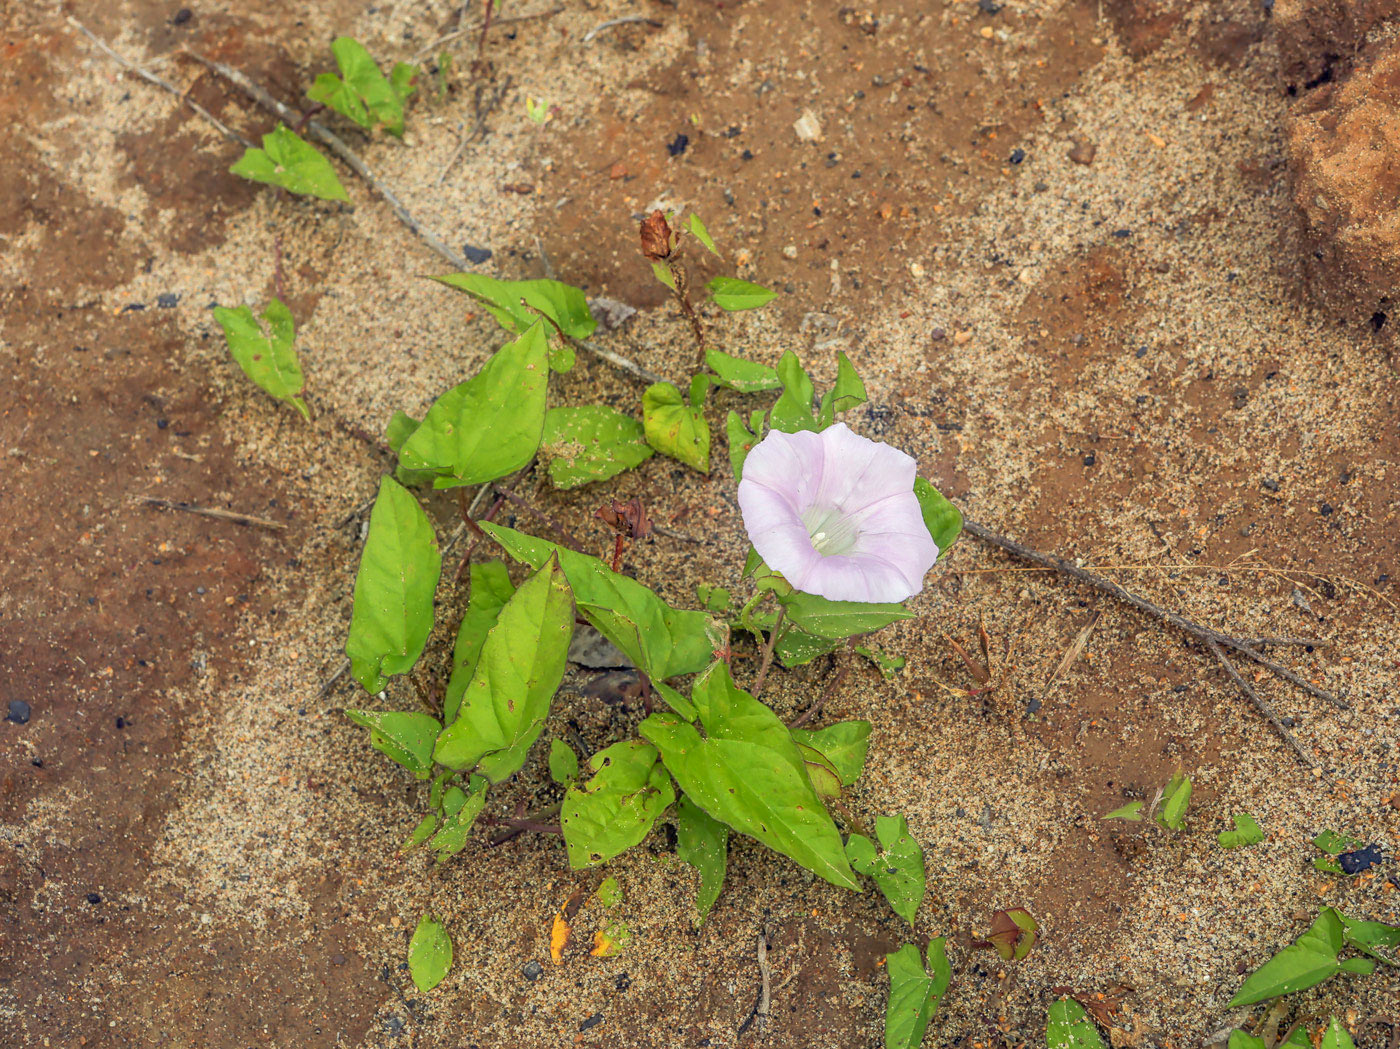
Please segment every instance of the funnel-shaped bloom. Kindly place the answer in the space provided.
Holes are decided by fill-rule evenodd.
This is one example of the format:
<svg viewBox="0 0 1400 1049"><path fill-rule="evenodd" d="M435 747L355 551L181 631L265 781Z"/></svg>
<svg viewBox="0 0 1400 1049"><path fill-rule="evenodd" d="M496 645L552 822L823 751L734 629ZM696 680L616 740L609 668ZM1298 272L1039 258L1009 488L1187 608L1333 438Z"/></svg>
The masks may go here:
<svg viewBox="0 0 1400 1049"><path fill-rule="evenodd" d="M794 588L832 600L892 602L912 597L922 589L923 577L937 559L938 549L925 525L914 489L916 461L899 449L856 435L840 422L819 433L773 431L750 452L744 462L737 497L752 546L771 569L781 573Z"/></svg>

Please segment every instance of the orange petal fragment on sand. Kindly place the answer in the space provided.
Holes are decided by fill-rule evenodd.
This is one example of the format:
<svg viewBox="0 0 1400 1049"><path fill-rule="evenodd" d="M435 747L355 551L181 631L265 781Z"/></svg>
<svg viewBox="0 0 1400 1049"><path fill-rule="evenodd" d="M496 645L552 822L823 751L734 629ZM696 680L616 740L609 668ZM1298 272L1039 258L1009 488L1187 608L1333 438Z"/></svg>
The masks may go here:
<svg viewBox="0 0 1400 1049"><path fill-rule="evenodd" d="M571 927L561 913L555 915L550 940L550 956L555 964L561 964L563 952L569 941L571 933Z"/></svg>

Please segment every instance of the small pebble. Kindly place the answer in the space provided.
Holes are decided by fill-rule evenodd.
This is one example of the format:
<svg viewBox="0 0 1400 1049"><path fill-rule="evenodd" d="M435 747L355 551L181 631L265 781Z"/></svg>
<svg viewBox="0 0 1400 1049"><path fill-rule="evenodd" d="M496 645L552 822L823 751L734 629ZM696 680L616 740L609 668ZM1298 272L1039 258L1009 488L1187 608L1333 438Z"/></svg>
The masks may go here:
<svg viewBox="0 0 1400 1049"><path fill-rule="evenodd" d="M538 980L543 972L543 966L536 960L531 960L522 967L521 971L523 976L528 980L532 982Z"/></svg>
<svg viewBox="0 0 1400 1049"><path fill-rule="evenodd" d="M31 712L30 706L27 702L19 700L10 700L8 704L8 710L5 720L17 724L25 724L30 720Z"/></svg>
<svg viewBox="0 0 1400 1049"><path fill-rule="evenodd" d="M679 133L673 141L669 143L667 147L669 155L676 156L683 154L686 150L689 144L689 137L683 133Z"/></svg>
<svg viewBox="0 0 1400 1049"><path fill-rule="evenodd" d="M166 309L174 308L178 303L180 297L179 293L171 292L160 293L157 299L157 305L159 308Z"/></svg>
<svg viewBox="0 0 1400 1049"><path fill-rule="evenodd" d="M1019 165L1024 161L1026 154L1024 150L1020 148L1016 148L1011 153L1009 157L1009 162L1014 165Z"/></svg>
<svg viewBox="0 0 1400 1049"><path fill-rule="evenodd" d="M463 245L463 255L471 264L476 265L482 264L492 258L493 254L492 250L488 248L477 247L468 243Z"/></svg>
<svg viewBox="0 0 1400 1049"><path fill-rule="evenodd" d="M99 905L102 901L102 897L96 892L86 894L85 898L88 903L92 905Z"/></svg>
<svg viewBox="0 0 1400 1049"><path fill-rule="evenodd" d="M1271 478L1264 478L1261 482L1262 487L1268 491L1273 492L1279 491L1279 481Z"/></svg>
<svg viewBox="0 0 1400 1049"><path fill-rule="evenodd" d="M620 992L628 990L632 982L628 972L622 972L615 976L614 981L616 990Z"/></svg>
<svg viewBox="0 0 1400 1049"><path fill-rule="evenodd" d="M1027 702L1026 711L1029 714L1036 714L1041 710L1043 703L1039 697L1034 697Z"/></svg>
<svg viewBox="0 0 1400 1049"><path fill-rule="evenodd" d="M1345 874L1351 875L1359 874L1380 863L1384 860L1380 845L1373 843L1363 849L1341 854L1337 858L1338 863Z"/></svg>
<svg viewBox="0 0 1400 1049"><path fill-rule="evenodd" d="M1076 142L1069 152L1068 157L1074 163L1086 166L1092 164L1096 154L1096 146L1090 142L1081 140Z"/></svg>
<svg viewBox="0 0 1400 1049"><path fill-rule="evenodd" d="M994 0L978 0L978 6L981 11L988 15L995 15L1002 9L1002 5L994 2Z"/></svg>
<svg viewBox="0 0 1400 1049"><path fill-rule="evenodd" d="M589 1030L602 1022L604 1018L604 1013L598 1012L589 1017L580 1024L579 1029L581 1032Z"/></svg>
<svg viewBox="0 0 1400 1049"><path fill-rule="evenodd" d="M192 19L193 13L191 9L186 7L178 10L173 17L172 21L174 25L185 25Z"/></svg>
<svg viewBox="0 0 1400 1049"><path fill-rule="evenodd" d="M798 251L795 245L787 245L782 250L782 255L789 260L796 259L798 256Z"/></svg>
<svg viewBox="0 0 1400 1049"><path fill-rule="evenodd" d="M1094 466L1096 461L1096 456L1094 452L1091 452L1083 456L1083 464L1086 466Z"/></svg>

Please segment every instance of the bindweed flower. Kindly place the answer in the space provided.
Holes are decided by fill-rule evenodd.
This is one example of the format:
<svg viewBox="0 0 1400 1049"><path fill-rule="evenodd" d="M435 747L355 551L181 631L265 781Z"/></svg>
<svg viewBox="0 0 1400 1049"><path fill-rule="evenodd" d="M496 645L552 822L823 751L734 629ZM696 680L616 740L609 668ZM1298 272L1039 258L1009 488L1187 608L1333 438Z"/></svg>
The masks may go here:
<svg viewBox="0 0 1400 1049"><path fill-rule="evenodd" d="M744 523L754 548L770 568L782 574L793 587L834 601L898 602L918 593L939 552L925 525L913 486L916 476L916 460L892 446L863 438L839 422L819 433L773 431L746 456L737 495Z"/></svg>

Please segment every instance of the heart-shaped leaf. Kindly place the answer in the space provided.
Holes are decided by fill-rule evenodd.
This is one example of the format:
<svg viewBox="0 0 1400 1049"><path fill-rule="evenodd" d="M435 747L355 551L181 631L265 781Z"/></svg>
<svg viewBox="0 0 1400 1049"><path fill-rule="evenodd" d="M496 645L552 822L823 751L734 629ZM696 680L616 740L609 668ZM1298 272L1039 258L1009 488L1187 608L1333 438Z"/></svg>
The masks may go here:
<svg viewBox="0 0 1400 1049"><path fill-rule="evenodd" d="M908 943L886 957L890 986L885 1035L885 1049L919 1049L928 1026L951 981L951 968L946 956L945 939L940 937L929 941L927 952L927 970L916 946Z"/></svg>
<svg viewBox="0 0 1400 1049"><path fill-rule="evenodd" d="M776 292L756 284L732 277L716 276L706 286L714 303L722 309L730 312L758 308L766 304L776 297Z"/></svg>
<svg viewBox="0 0 1400 1049"><path fill-rule="evenodd" d="M697 917L702 920L706 917L716 901L722 889L727 866L728 827L713 818L683 794L679 800L676 813L677 843L677 857L697 869L701 881L696 900Z"/></svg>
<svg viewBox="0 0 1400 1049"><path fill-rule="evenodd" d="M404 470L430 470L439 475L434 485L440 488L477 484L498 479L522 468L535 455L540 443L544 421L548 375L545 322L539 320L515 341L499 349L476 375L441 395L430 408L421 425L406 441L399 456Z"/></svg>
<svg viewBox="0 0 1400 1049"><path fill-rule="evenodd" d="M453 273L432 278L442 283L464 292L482 304L502 326L511 331L523 334L540 321L539 317L520 303L523 298L528 306L545 314L567 335L576 339L587 339L596 328L597 322L590 312L583 292L573 286L550 280L505 281L474 273Z"/></svg>
<svg viewBox="0 0 1400 1049"><path fill-rule="evenodd" d="M423 915L410 942L408 960L411 975L415 985L421 993L432 989L442 981L450 969L453 957L453 950L449 934L443 925L429 915Z"/></svg>
<svg viewBox="0 0 1400 1049"><path fill-rule="evenodd" d="M922 849L910 833L905 816L877 817L876 833L880 846L878 850L868 837L853 833L846 843L846 852L852 866L857 872L872 877L895 912L913 926L916 913L926 892L925 867Z"/></svg>
<svg viewBox="0 0 1400 1049"><path fill-rule="evenodd" d="M1082 1006L1071 998L1064 998L1052 1003L1049 1009L1046 1038L1049 1049L1104 1049L1104 1043L1095 1026Z"/></svg>
<svg viewBox="0 0 1400 1049"><path fill-rule="evenodd" d="M674 800L675 796L670 776L659 763L657 748L637 740L615 743L596 754L588 761L595 774L585 783L568 788L562 807L560 823L572 868L579 869L605 862L644 839L657 819Z"/></svg>
<svg viewBox="0 0 1400 1049"><path fill-rule="evenodd" d="M263 148L249 147L240 159L230 167L229 172L251 180L278 186L296 194L312 196L327 200L348 201L348 195L330 163L318 150L280 123L273 131L262 138Z"/></svg>
<svg viewBox="0 0 1400 1049"><path fill-rule="evenodd" d="M294 345L295 326L291 313L283 303L274 298L269 303L261 317L268 327L269 335L264 335L249 307L245 305L234 309L216 307L212 313L222 328L233 357L248 378L273 397L291 404L309 421L312 415L301 395L306 383Z"/></svg>
<svg viewBox="0 0 1400 1049"><path fill-rule="evenodd" d="M643 396L643 423L646 439L653 448L703 473L709 471L710 430L702 410L685 401L679 389L669 382L660 382L648 387Z"/></svg>
<svg viewBox="0 0 1400 1049"><path fill-rule="evenodd" d="M844 786L853 786L861 774L868 750L871 727L871 722L857 720L837 723L816 730L792 729L793 738L822 752L837 770Z"/></svg>
<svg viewBox="0 0 1400 1049"><path fill-rule="evenodd" d="M495 625L500 612L515 591L505 564L498 560L471 564L470 570L470 593L468 607L460 624L454 647L452 671L444 699L444 722L449 725L456 720L462 697L475 672L480 653L490 629Z"/></svg>
<svg viewBox="0 0 1400 1049"><path fill-rule="evenodd" d="M442 726L436 719L424 713L408 712L381 712L357 710L345 710L346 716L356 724L369 730L371 734L371 745L411 772L420 780L429 779L433 768L433 747Z"/></svg>
<svg viewBox="0 0 1400 1049"><path fill-rule="evenodd" d="M546 413L541 449L548 462L551 480L556 488L569 489L608 479L636 466L655 454L647 442L644 427L640 422L610 407L595 405L591 406L552 408Z"/></svg>

